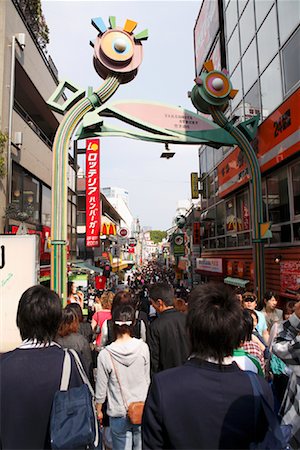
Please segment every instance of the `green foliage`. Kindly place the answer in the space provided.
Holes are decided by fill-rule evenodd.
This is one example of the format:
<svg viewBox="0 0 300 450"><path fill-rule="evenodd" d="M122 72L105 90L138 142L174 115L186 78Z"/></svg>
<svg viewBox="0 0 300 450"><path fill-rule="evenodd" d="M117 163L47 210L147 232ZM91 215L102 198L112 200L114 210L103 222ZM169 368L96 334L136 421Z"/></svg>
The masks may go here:
<svg viewBox="0 0 300 450"><path fill-rule="evenodd" d="M162 242L160 241L164 240L162 239L167 237L167 235L166 231L156 230L151 230L150 233L150 237L152 241L156 244Z"/></svg>
<svg viewBox="0 0 300 450"><path fill-rule="evenodd" d="M45 18L42 12L41 0L18 0L19 5L23 13L25 18L28 25L31 29L35 36L39 45L45 50L46 46L49 42L49 30L45 20Z"/></svg>
<svg viewBox="0 0 300 450"><path fill-rule="evenodd" d="M5 176L6 172L4 151L5 145L7 141L8 138L6 134L5 134L0 131L0 178L2 178Z"/></svg>

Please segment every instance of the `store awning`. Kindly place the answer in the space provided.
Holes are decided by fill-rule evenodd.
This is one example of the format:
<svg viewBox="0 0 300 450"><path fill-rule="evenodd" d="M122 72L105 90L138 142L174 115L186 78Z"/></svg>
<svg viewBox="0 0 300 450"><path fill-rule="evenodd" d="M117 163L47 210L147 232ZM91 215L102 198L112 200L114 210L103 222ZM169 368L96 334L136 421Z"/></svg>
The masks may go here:
<svg viewBox="0 0 300 450"><path fill-rule="evenodd" d="M101 275L103 274L103 269L100 268L87 262L72 262L72 268L78 268L86 270L93 271Z"/></svg>
<svg viewBox="0 0 300 450"><path fill-rule="evenodd" d="M117 263L113 263L112 266L112 270L113 272L117 272L128 268L129 267L131 268L134 263L134 261L122 261L124 262Z"/></svg>
<svg viewBox="0 0 300 450"><path fill-rule="evenodd" d="M228 277L224 278L224 283L227 284L238 287L242 287L245 288L246 284L249 283L249 280L240 279L240 278L239 278Z"/></svg>

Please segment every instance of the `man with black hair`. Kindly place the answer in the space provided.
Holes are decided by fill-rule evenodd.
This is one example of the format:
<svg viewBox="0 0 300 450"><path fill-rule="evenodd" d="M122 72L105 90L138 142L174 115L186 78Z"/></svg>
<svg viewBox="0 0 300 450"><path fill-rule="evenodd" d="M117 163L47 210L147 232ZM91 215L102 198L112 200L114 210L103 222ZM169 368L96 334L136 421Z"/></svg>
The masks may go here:
<svg viewBox="0 0 300 450"><path fill-rule="evenodd" d="M233 292L224 285L210 283L196 287L190 296L187 323L192 353L188 361L183 365L154 375L145 405L143 419L143 449L249 449L252 443L262 441L269 427L261 407L257 410L250 377L231 360L233 352L240 342L242 319L242 309ZM267 401L273 407L272 390L262 377L256 377Z"/></svg>
<svg viewBox="0 0 300 450"><path fill-rule="evenodd" d="M158 313L158 318L153 321L150 326L149 341L152 374L163 370L182 365L186 360L189 354L189 349L188 340L186 332L186 316L174 308L174 291L171 285L167 283L156 283L150 287L149 295L152 305Z"/></svg>

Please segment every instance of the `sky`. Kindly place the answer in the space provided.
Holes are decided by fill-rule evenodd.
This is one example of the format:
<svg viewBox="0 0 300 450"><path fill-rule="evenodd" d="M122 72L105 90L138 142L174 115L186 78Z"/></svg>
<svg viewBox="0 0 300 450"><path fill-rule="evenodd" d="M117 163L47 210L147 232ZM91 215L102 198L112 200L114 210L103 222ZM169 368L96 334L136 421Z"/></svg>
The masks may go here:
<svg viewBox="0 0 300 450"><path fill-rule="evenodd" d="M142 0L136 1L80 1L42 0L42 8L50 33L48 52L58 69L60 81L66 79L83 88L91 86L96 90L103 82L94 69L92 61L93 50L89 42L97 37L97 31L91 24L91 19L100 16L109 27L108 16L116 16L117 26L123 26L127 18L139 23L134 33L149 29L149 39L143 42L144 54L143 61L134 80L121 86L109 101L136 99L161 102L194 110L187 93L193 88L195 75L193 40L193 31L202 1L146 1ZM177 152L172 159L161 159L160 155L164 149L164 144L143 142L126 138L107 137L101 139L101 187L114 186L125 188L129 193L129 207L134 217L138 217L142 226L149 226L153 229L165 230L171 227L178 200L190 199L190 172L198 172L198 146L170 145L170 150Z"/></svg>

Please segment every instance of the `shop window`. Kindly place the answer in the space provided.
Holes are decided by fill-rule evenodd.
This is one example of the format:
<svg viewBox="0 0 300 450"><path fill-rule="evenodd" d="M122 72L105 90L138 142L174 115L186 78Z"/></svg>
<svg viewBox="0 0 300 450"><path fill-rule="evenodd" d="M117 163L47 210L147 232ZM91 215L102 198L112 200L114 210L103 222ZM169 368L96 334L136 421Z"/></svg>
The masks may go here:
<svg viewBox="0 0 300 450"><path fill-rule="evenodd" d="M245 192L237 196L236 202L237 208L237 231L247 231L251 229L251 220L249 202L248 194L245 190Z"/></svg>
<svg viewBox="0 0 300 450"><path fill-rule="evenodd" d="M230 36L237 23L238 18L237 5L237 0L231 0L226 10L226 35L228 40Z"/></svg>
<svg viewBox="0 0 300 450"><path fill-rule="evenodd" d="M261 94L262 100L263 118L268 117L272 111L276 109L277 106L281 104L282 100L282 87L281 82L280 63L279 58L277 55L262 75L261 78Z"/></svg>
<svg viewBox="0 0 300 450"><path fill-rule="evenodd" d="M240 233L242 234L238 234L238 246L249 246L251 242L250 237L250 233Z"/></svg>
<svg viewBox="0 0 300 450"><path fill-rule="evenodd" d="M204 234L203 239L208 238L215 237L215 229L216 215L216 211L214 207L212 208L211 208L204 213L205 215L204 219L202 219L204 224Z"/></svg>
<svg viewBox="0 0 300 450"><path fill-rule="evenodd" d="M42 224L49 227L51 226L51 190L47 187L44 185L42 185Z"/></svg>
<svg viewBox="0 0 300 450"><path fill-rule="evenodd" d="M269 14L265 21L262 25L257 35L258 41L259 63L261 73L267 65L274 56L278 50L277 28L276 13L275 6Z"/></svg>
<svg viewBox="0 0 300 450"><path fill-rule="evenodd" d="M274 4L274 0L255 0L255 6L256 24L258 29L268 13L270 9L273 5Z"/></svg>
<svg viewBox="0 0 300 450"><path fill-rule="evenodd" d="M220 238L216 239L216 248L225 248L226 243L225 242L225 237Z"/></svg>
<svg viewBox="0 0 300 450"><path fill-rule="evenodd" d="M255 33L254 9L254 2L250 1L247 5L240 19L240 25L241 47L241 53L243 54L251 41Z"/></svg>
<svg viewBox="0 0 300 450"><path fill-rule="evenodd" d="M284 168L270 176L267 180L268 206L269 220L273 223L281 223L286 222L290 220L290 211L289 204L288 187L287 170L288 169ZM282 234L282 232L280 231L277 233Z"/></svg>
<svg viewBox="0 0 300 450"><path fill-rule="evenodd" d="M300 21L300 2L297 0L278 0L277 4L278 6L278 17L279 23L280 41L281 45L283 44L293 31Z"/></svg>
<svg viewBox="0 0 300 450"><path fill-rule="evenodd" d="M216 207L216 232L217 236L221 236L225 234L225 203L223 202L221 203L219 203ZM224 244L225 246L225 242L224 240Z"/></svg>
<svg viewBox="0 0 300 450"><path fill-rule="evenodd" d="M272 233L271 244L277 244L291 242L291 225L289 224L281 225L273 224L271 228Z"/></svg>
<svg viewBox="0 0 300 450"><path fill-rule="evenodd" d="M293 231L294 241L299 242L300 242L300 222L296 223L294 223L293 226Z"/></svg>
<svg viewBox="0 0 300 450"><path fill-rule="evenodd" d="M293 203L294 211L294 216L296 216L300 215L300 162L299 162L291 168L292 180Z"/></svg>
<svg viewBox="0 0 300 450"><path fill-rule="evenodd" d="M233 236L228 236L226 237L227 247L237 247L237 236L235 235L231 235Z"/></svg>
<svg viewBox="0 0 300 450"><path fill-rule="evenodd" d="M261 113L260 101L259 86L258 80L252 87L246 95L244 99L245 114L245 118L247 119Z"/></svg>
<svg viewBox="0 0 300 450"><path fill-rule="evenodd" d="M242 59L243 74L244 92L247 92L248 90L258 78L258 70L257 57L256 44L256 40L254 39L249 47L246 52Z"/></svg>
<svg viewBox="0 0 300 450"><path fill-rule="evenodd" d="M284 48L282 52L283 61L284 81L284 89L285 93L289 92L300 80L300 27ZM300 1L299 6L300 8Z"/></svg>
<svg viewBox="0 0 300 450"><path fill-rule="evenodd" d="M14 164L13 166L12 183L12 203L18 210L22 210L22 193L23 189L22 180L22 172L21 168Z"/></svg>
<svg viewBox="0 0 300 450"><path fill-rule="evenodd" d="M228 53L228 60L229 70L230 74L232 74L240 58L240 53L239 40L238 29L237 27L231 37L227 47Z"/></svg>
<svg viewBox="0 0 300 450"><path fill-rule="evenodd" d="M226 214L226 232L229 233L235 233L237 230L237 224L235 210L234 204L234 200L233 198L225 202Z"/></svg>
<svg viewBox="0 0 300 450"><path fill-rule="evenodd" d="M35 179L28 174L24 172L23 179L23 212L28 213L30 217L27 221L34 223L39 223L40 219L39 214L40 216L40 183Z"/></svg>

